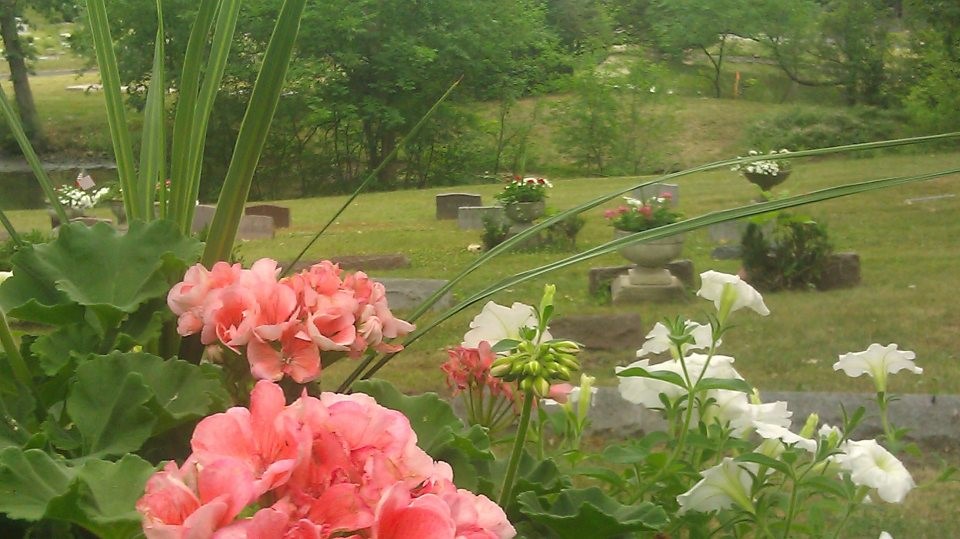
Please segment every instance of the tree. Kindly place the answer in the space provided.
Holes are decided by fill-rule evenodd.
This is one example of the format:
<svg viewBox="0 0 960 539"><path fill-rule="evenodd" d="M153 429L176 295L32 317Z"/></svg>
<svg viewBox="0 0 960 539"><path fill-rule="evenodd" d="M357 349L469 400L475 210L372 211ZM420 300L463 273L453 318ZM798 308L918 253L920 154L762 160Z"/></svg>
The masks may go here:
<svg viewBox="0 0 960 539"><path fill-rule="evenodd" d="M364 170L376 169L404 135L456 79L462 78L453 100L494 99L509 91L523 96L568 69L555 36L545 23L545 13L539 0L420 0L330 0L309 3L303 17L294 60L287 78L292 97L284 101L301 103L301 108L281 106L274 133L300 140L310 132L312 139L300 148L329 152L315 161L324 168L311 170L311 174L326 174L350 183ZM245 100L244 90L252 83L251 65L256 65L267 41L279 0L263 0L244 4L238 23L238 40L234 43L225 77L225 95L218 97L218 107ZM115 0L111 5L111 24L116 27L122 78L134 87L149 76L150 60L137 51L149 50L156 24L155 17L136 0ZM380 174L380 187L402 178L405 167L433 166L444 161L435 155L438 150L461 151L438 143L411 145L407 152L426 151L435 153L430 157L403 154ZM167 23L167 58L181 58L189 25ZM164 0L164 12L168 18L189 21L197 7L191 0ZM422 133L435 141L442 141L439 124L452 125L438 116ZM238 116L224 113L211 120L233 122L221 130L225 141L238 123ZM181 67L167 62L173 87ZM296 122L283 120L284 109L296 116ZM419 169L412 174L422 183L424 175Z"/></svg>
<svg viewBox="0 0 960 539"><path fill-rule="evenodd" d="M822 4L813 0L766 0L757 6L763 23L756 27L752 37L767 47L785 74L796 83L811 86L839 86L843 88L847 102L851 104L885 105L889 102L885 87L888 78L889 46L888 22L893 12L882 0L831 0Z"/></svg>
<svg viewBox="0 0 960 539"><path fill-rule="evenodd" d="M320 91L330 108L351 108L360 122L368 169L375 168L395 146L398 140L426 111L451 82L462 76L463 80L457 93L462 98L491 98L514 85L528 89L546 79L557 65L556 40L545 27L544 14L536 2L508 0L481 0L470 2L455 0L426 0L414 3L404 0L336 0L321 3L311 10L304 22L305 33L301 41L303 54L322 59L328 67ZM392 171L385 170L382 180L387 181Z"/></svg>
<svg viewBox="0 0 960 539"><path fill-rule="evenodd" d="M0 0L0 36L3 40L4 54L8 64L16 102L22 125L35 148L43 147L43 138L38 117L29 82L29 70L27 61L31 54L28 43L21 39L19 29L25 2L17 0Z"/></svg>
<svg viewBox="0 0 960 539"><path fill-rule="evenodd" d="M747 37L753 34L756 20L752 16L755 12L754 3L743 0L652 0L646 11L649 17L656 44L664 52L678 56L690 50L700 50L712 65L711 78L715 97L721 97L721 76L727 44L731 36Z"/></svg>
<svg viewBox="0 0 960 539"><path fill-rule="evenodd" d="M561 44L570 52L577 55L600 51L605 53L613 38L612 27L612 22L603 4L598 0L551 0L546 3L546 22L559 36Z"/></svg>
<svg viewBox="0 0 960 539"><path fill-rule="evenodd" d="M914 0L905 7L911 15L911 24L914 36L913 52L917 58L917 77L905 101L907 109L920 125L929 130L956 130L960 122L960 4L952 0Z"/></svg>
<svg viewBox="0 0 960 539"><path fill-rule="evenodd" d="M0 0L0 39L3 43L4 55L8 64L17 107L24 130L35 149L42 149L45 145L45 138L40 123L29 82L30 68L28 63L34 56L30 41L23 38L20 34L20 27L26 8L31 8L39 12L52 17L72 18L78 13L78 7L73 2L62 0Z"/></svg>

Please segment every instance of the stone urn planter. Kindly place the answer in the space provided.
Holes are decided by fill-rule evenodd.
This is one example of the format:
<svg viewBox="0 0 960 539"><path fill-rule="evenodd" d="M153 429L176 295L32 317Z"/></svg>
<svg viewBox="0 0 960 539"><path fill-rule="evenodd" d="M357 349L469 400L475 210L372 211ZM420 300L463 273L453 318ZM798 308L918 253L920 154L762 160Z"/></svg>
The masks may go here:
<svg viewBox="0 0 960 539"><path fill-rule="evenodd" d="M545 211L545 202L542 200L534 202L513 202L509 203L504 206L506 215L512 222L524 224L530 223L543 215Z"/></svg>
<svg viewBox="0 0 960 539"><path fill-rule="evenodd" d="M665 267L668 263L680 257L684 240L684 235L676 235L670 237L623 246L617 249L619 254L637 266L629 271L629 281L631 285L642 286L671 286L675 279ZM633 234L633 232L614 229L615 239Z"/></svg>
<svg viewBox="0 0 960 539"><path fill-rule="evenodd" d="M78 208L68 207L63 207L69 220L85 216L84 210ZM52 207L48 206L46 210L51 220L51 228L57 228L62 224L57 214Z"/></svg>
<svg viewBox="0 0 960 539"><path fill-rule="evenodd" d="M750 182L758 186L764 191L768 191L773 188L773 187L782 183L788 178L792 171L786 170L774 175L743 171L744 177Z"/></svg>
<svg viewBox="0 0 960 539"><path fill-rule="evenodd" d="M125 224L127 221L124 204L123 200L109 200L108 205L111 211L116 218L116 222L119 224Z"/></svg>

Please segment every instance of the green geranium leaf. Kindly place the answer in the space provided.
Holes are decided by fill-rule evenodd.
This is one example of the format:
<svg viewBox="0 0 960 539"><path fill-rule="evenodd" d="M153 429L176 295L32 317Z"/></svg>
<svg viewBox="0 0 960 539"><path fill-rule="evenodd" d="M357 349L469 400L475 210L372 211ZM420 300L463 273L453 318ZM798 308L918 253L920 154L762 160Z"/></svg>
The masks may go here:
<svg viewBox="0 0 960 539"><path fill-rule="evenodd" d="M142 495L146 482L155 469L150 463L135 455L128 454L115 463L96 459L87 460L79 470L71 489L64 495L51 501L46 517L74 522L96 533L98 537L122 539L137 536L141 528L141 517L134 507L136 502Z"/></svg>
<svg viewBox="0 0 960 539"><path fill-rule="evenodd" d="M657 530L663 527L668 521L666 513L662 508L647 502L629 506L623 505L607 496L602 490L595 488L565 490L557 496L538 496L532 492L524 492L517 498L522 513L539 524L547 527L562 539L578 539L586 537L618 537L631 532Z"/></svg>
<svg viewBox="0 0 960 539"><path fill-rule="evenodd" d="M120 367L119 362L108 357L94 359L84 363L77 368L75 381L66 402L67 410L82 436L84 453L90 456L121 454L137 450L151 435L157 418L146 405L154 394L144 383L143 378L139 373Z"/></svg>
<svg viewBox="0 0 960 539"><path fill-rule="evenodd" d="M368 394L383 406L404 413L418 437L418 446L435 459L445 461L453 467L455 482L462 488L477 488L481 474L489 473L487 463L495 458L489 449L490 443L485 430L477 426L468 429L453 411L449 404L434 393L427 393L415 396L405 396L385 380L366 380L354 384L353 389Z"/></svg>
<svg viewBox="0 0 960 539"><path fill-rule="evenodd" d="M62 450L71 451L81 448L82 442L77 431L65 428L55 421L49 419L40 426L47 441L57 448Z"/></svg>
<svg viewBox="0 0 960 539"><path fill-rule="evenodd" d="M0 418L0 450L9 447L22 447L30 442L28 432L36 431L36 402L31 392L22 390L4 397L4 402L6 406L6 415Z"/></svg>
<svg viewBox="0 0 960 539"><path fill-rule="evenodd" d="M494 456L490 449L490 441L486 429L478 425L474 425L463 434L454 432L450 443L439 450L433 458L446 462L453 468L455 481L458 487L474 491L480 488L481 478L490 475L490 464L494 460Z"/></svg>
<svg viewBox="0 0 960 539"><path fill-rule="evenodd" d="M90 227L79 224L61 226L57 239L49 243L26 247L11 258L15 274L0 286L0 307L16 318L58 325L70 321L79 321L80 305L95 313L102 327L115 327L127 314L135 312L140 305L153 298L164 296L169 288L161 270L166 260L174 259L182 261L196 260L202 247L198 241L180 234L174 224L166 221L154 221L148 224L132 222L128 231L121 235L108 225L100 224Z"/></svg>
<svg viewBox="0 0 960 539"><path fill-rule="evenodd" d="M221 388L217 380L208 378L199 366L177 359L166 360L148 353L132 352L114 352L109 355L96 357L93 361L103 363L106 368L126 372L134 372L140 375L143 383L153 394L154 399L149 406L159 416L160 422L154 432L154 434L187 420L201 418L213 411L211 394L218 392Z"/></svg>
<svg viewBox="0 0 960 539"><path fill-rule="evenodd" d="M120 327L120 335L116 344L118 350L127 351L137 345L144 345L154 340L160 336L164 322L168 317L172 320L172 313L167 307L165 298L160 298L149 301L134 313L130 314L123 322Z"/></svg>
<svg viewBox="0 0 960 539"><path fill-rule="evenodd" d="M674 372L668 371L649 371L641 367L631 367L617 372L618 377L643 377L663 381L686 389L686 383L680 375Z"/></svg>
<svg viewBox="0 0 960 539"><path fill-rule="evenodd" d="M96 332L87 323L76 323L63 326L52 333L39 336L30 348L31 352L37 356L39 364L45 375L52 376L56 374L72 360L96 352L100 344L100 339Z"/></svg>
<svg viewBox="0 0 960 539"><path fill-rule="evenodd" d="M653 431L638 440L619 445L612 445L605 448L602 455L604 460L615 464L628 465L640 464L646 461L654 447L669 441L670 437L666 432L660 431Z"/></svg>
<svg viewBox="0 0 960 539"><path fill-rule="evenodd" d="M71 483L77 472L61 459L55 460L47 453L38 449L21 450L20 448L11 447L0 452L0 511L13 519L38 520L44 517L50 501L68 492Z"/></svg>

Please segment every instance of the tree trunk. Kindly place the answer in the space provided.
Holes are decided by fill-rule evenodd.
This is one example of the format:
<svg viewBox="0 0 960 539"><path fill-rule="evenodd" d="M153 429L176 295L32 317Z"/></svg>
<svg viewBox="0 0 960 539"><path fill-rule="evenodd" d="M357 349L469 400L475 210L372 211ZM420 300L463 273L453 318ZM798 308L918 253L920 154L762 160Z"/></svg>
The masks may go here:
<svg viewBox="0 0 960 539"><path fill-rule="evenodd" d="M28 71L24 49L17 32L17 0L0 0L0 35L2 39L18 110L23 128L35 149L42 149L44 141L28 78Z"/></svg>

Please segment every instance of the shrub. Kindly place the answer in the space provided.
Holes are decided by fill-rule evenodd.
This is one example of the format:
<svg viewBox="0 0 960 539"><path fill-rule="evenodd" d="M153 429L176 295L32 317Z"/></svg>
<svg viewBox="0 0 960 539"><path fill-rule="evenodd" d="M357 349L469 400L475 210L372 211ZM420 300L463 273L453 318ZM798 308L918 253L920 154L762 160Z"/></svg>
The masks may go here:
<svg viewBox="0 0 960 539"><path fill-rule="evenodd" d="M482 241L485 250L489 250L506 240L509 233L510 227L509 223L487 217L483 217L484 230L482 236Z"/></svg>
<svg viewBox="0 0 960 539"><path fill-rule="evenodd" d="M0 271L12 271L11 258L19 249L16 243L11 239L0 243ZM49 233L35 229L20 235L21 241L25 244L39 244L49 242L52 238Z"/></svg>
<svg viewBox="0 0 960 539"><path fill-rule="evenodd" d="M742 244L742 260L748 280L759 289L768 290L813 288L819 278L827 258L832 252L825 225L817 222L807 216L779 213L772 223L772 230L764 231L765 227L757 223L750 223L743 237Z"/></svg>
<svg viewBox="0 0 960 539"><path fill-rule="evenodd" d="M849 109L829 109L814 107L797 107L787 111L774 114L749 125L746 136L748 146L767 148L789 148L794 151L895 138L902 133L907 118L902 113L866 107Z"/></svg>

